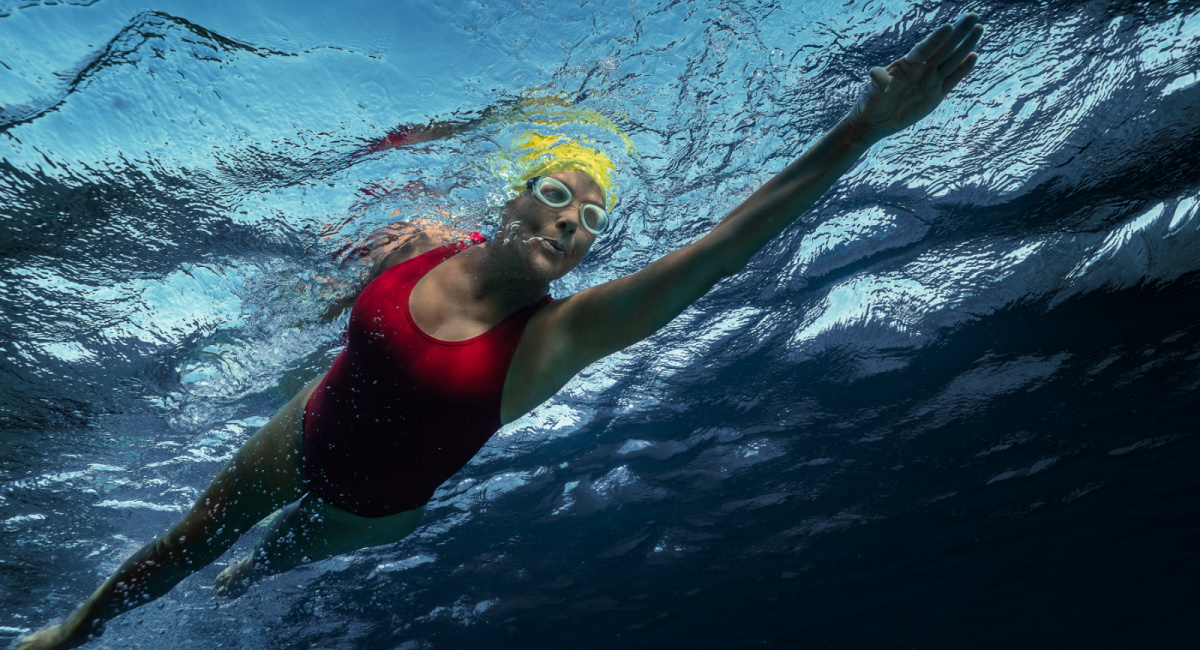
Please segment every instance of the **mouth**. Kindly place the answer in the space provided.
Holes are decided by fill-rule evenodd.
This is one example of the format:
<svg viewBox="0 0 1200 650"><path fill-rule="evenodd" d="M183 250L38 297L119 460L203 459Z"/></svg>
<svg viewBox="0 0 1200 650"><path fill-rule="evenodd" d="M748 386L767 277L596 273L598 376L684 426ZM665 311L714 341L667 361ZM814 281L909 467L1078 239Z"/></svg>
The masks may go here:
<svg viewBox="0 0 1200 650"><path fill-rule="evenodd" d="M535 237L539 239L544 247L556 254L560 256L565 256L566 252L562 245L555 241L542 237Z"/></svg>

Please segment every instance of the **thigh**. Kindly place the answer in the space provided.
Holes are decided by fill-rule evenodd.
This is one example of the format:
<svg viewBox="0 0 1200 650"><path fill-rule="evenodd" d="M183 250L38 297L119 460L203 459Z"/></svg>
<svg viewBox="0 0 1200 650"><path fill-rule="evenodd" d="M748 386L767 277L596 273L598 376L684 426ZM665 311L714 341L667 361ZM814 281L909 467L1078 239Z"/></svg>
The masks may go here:
<svg viewBox="0 0 1200 650"><path fill-rule="evenodd" d="M315 533L312 538L321 542L323 549L311 548L310 551L324 550L328 557L368 547L394 543L408 536L417 528L425 512L423 507L383 517L373 518L360 517L336 507L310 493L299 504L301 521Z"/></svg>
<svg viewBox="0 0 1200 650"><path fill-rule="evenodd" d="M319 377L303 389L244 444L201 495L189 513L172 528L167 537L174 541L182 541L189 537L207 539L215 536L235 539L273 511L300 498L306 491L303 457L303 416L308 397L319 381Z"/></svg>

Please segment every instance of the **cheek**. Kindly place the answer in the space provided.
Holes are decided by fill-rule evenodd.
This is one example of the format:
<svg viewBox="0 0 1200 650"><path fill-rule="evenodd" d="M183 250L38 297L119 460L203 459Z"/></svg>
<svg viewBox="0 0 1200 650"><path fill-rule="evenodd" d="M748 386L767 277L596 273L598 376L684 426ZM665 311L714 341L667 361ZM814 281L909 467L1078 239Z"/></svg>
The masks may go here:
<svg viewBox="0 0 1200 650"><path fill-rule="evenodd" d="M521 222L525 216L522 209L523 205L519 200L513 199L506 204L501 214L500 226L502 229L512 227L512 225Z"/></svg>
<svg viewBox="0 0 1200 650"><path fill-rule="evenodd" d="M507 220L508 227L516 229L529 230L533 229L537 222L537 215L527 210L518 210L511 211Z"/></svg>
<svg viewBox="0 0 1200 650"><path fill-rule="evenodd" d="M501 237L518 237L527 231L527 227L523 221L516 215L512 215L502 221L498 233Z"/></svg>
<svg viewBox="0 0 1200 650"><path fill-rule="evenodd" d="M575 257L577 263L583 259L587 255L594 243L594 239L582 244L577 250Z"/></svg>

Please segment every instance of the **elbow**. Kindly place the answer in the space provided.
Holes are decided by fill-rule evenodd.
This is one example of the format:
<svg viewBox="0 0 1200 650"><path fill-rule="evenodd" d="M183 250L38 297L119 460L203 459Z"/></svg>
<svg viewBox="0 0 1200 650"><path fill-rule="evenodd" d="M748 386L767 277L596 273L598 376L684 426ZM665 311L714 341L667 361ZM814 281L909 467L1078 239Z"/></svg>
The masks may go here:
<svg viewBox="0 0 1200 650"><path fill-rule="evenodd" d="M742 243L743 237L739 236L731 227L722 222L712 232L698 243L703 247L704 259L708 262L704 266L706 270L710 272L710 286L723 279L741 273L758 249L751 249Z"/></svg>

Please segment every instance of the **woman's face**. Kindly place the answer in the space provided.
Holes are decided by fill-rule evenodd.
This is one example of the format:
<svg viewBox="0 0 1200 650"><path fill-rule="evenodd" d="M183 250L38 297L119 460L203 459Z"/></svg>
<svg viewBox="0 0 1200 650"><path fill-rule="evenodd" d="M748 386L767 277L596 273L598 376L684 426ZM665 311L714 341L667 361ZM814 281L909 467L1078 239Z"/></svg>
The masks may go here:
<svg viewBox="0 0 1200 650"><path fill-rule="evenodd" d="M548 281L560 278L580 263L596 238L581 225L580 208L589 203L604 208L604 196L599 186L587 173L577 170L565 170L548 175L565 184L572 194L571 202L562 207L551 207L526 190L506 204L505 216L497 239L514 250L527 276Z"/></svg>

